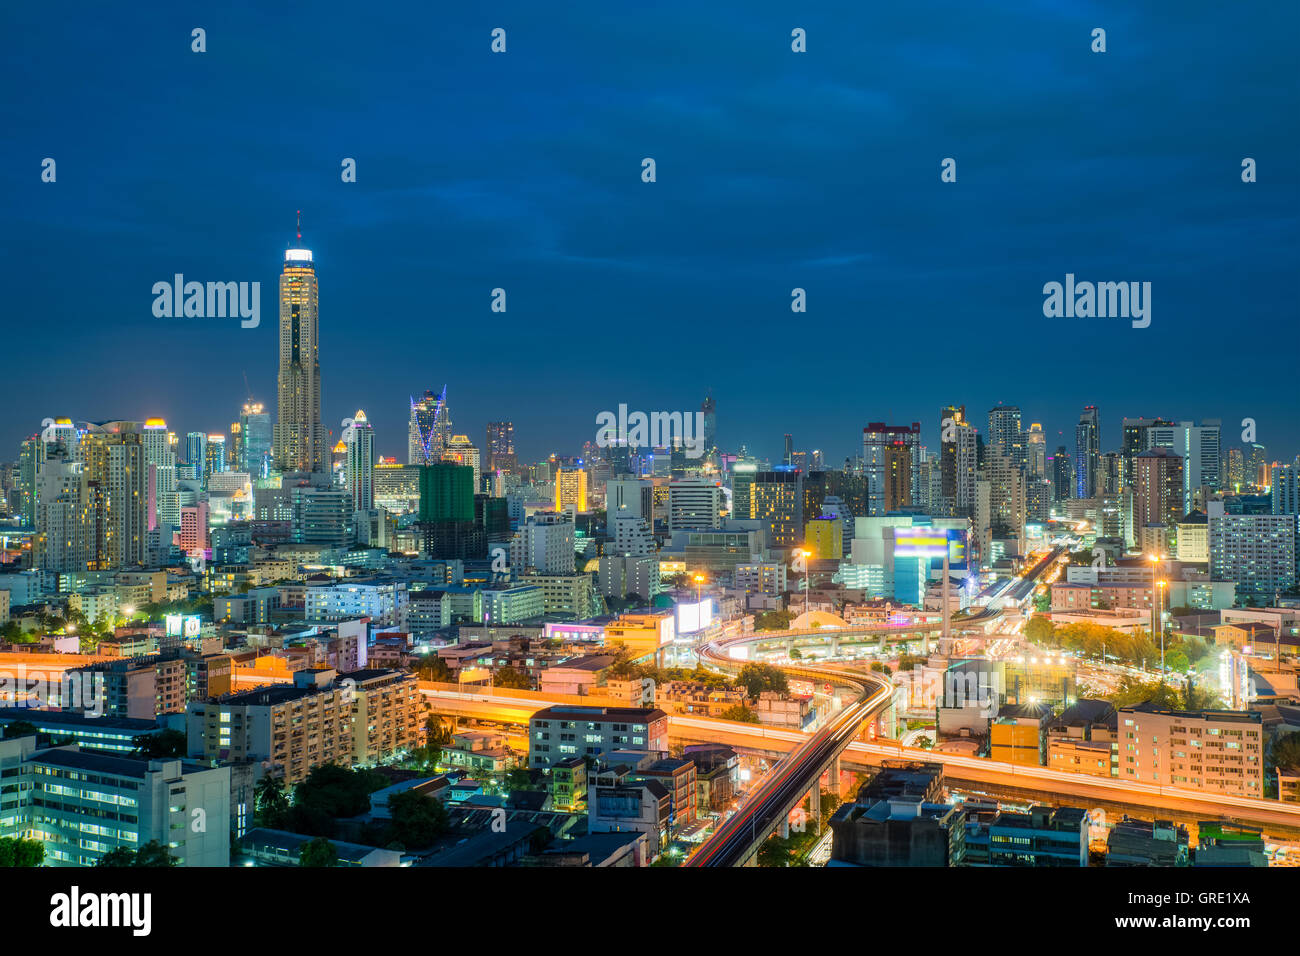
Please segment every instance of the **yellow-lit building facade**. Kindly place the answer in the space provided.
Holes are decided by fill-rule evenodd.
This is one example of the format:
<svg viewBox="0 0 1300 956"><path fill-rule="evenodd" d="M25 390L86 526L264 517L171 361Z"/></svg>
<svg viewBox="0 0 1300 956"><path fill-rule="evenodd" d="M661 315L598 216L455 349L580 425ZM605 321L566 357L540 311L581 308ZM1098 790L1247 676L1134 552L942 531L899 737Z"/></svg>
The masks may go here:
<svg viewBox="0 0 1300 956"><path fill-rule="evenodd" d="M813 559L822 559L841 560L843 556L843 522L837 518L817 518L807 522L805 526L805 549L810 552Z"/></svg>
<svg viewBox="0 0 1300 956"><path fill-rule="evenodd" d="M587 475L584 469L566 469L562 468L557 470L555 480L555 510L562 513L571 506L578 513L587 512Z"/></svg>

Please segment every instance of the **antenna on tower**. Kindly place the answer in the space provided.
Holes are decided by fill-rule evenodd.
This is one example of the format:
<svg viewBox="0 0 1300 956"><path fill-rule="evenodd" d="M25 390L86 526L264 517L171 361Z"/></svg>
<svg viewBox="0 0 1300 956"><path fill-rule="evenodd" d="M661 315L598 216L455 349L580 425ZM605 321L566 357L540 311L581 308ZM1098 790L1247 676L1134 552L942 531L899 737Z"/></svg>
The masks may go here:
<svg viewBox="0 0 1300 956"><path fill-rule="evenodd" d="M297 210L297 237L300 242L302 237L301 232L301 210Z"/></svg>

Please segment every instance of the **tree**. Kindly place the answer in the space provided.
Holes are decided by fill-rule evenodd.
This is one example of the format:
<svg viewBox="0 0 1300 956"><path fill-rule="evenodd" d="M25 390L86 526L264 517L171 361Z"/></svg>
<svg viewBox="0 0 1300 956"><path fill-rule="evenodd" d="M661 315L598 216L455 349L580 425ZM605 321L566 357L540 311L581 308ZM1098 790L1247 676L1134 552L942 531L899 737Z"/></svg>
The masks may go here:
<svg viewBox="0 0 1300 956"><path fill-rule="evenodd" d="M789 611L783 610L770 610L762 612L756 616L754 627L756 631L781 630L787 630L795 615Z"/></svg>
<svg viewBox="0 0 1300 956"><path fill-rule="evenodd" d="M268 773L257 782L254 793L255 807L255 814L260 824L277 830L282 825L289 810L289 804L286 796L282 779L276 774Z"/></svg>
<svg viewBox="0 0 1300 956"><path fill-rule="evenodd" d="M802 652L797 648L792 648L789 656L793 660L798 660L802 659Z"/></svg>
<svg viewBox="0 0 1300 956"><path fill-rule="evenodd" d="M435 654L424 657L416 669L417 677L422 680L445 683L453 683L454 679L444 659Z"/></svg>
<svg viewBox="0 0 1300 956"><path fill-rule="evenodd" d="M134 756L152 759L169 758L184 758L188 751L187 734L182 730L166 729L156 734L143 734L134 738Z"/></svg>
<svg viewBox="0 0 1300 956"><path fill-rule="evenodd" d="M1185 674L1191 665L1187 655L1184 650L1176 647L1166 653L1166 666L1172 670Z"/></svg>
<svg viewBox="0 0 1300 956"><path fill-rule="evenodd" d="M0 838L0 867L37 867L43 865L45 854L45 847L41 841L18 838Z"/></svg>
<svg viewBox="0 0 1300 956"><path fill-rule="evenodd" d="M399 842L405 846L422 848L430 845L447 829L448 823L447 813L442 803L437 799L414 790L407 790L390 796L388 802L392 821L389 840Z"/></svg>
<svg viewBox="0 0 1300 956"><path fill-rule="evenodd" d="M749 723L760 723L758 716L752 709L742 704L736 704L722 711L717 715L721 719Z"/></svg>
<svg viewBox="0 0 1300 956"><path fill-rule="evenodd" d="M910 671L919 665L923 665L926 661L925 656L904 654L900 657L898 668L900 672Z"/></svg>
<svg viewBox="0 0 1300 956"><path fill-rule="evenodd" d="M127 847L118 847L104 854L95 865L99 867L130 867L135 865L135 851Z"/></svg>
<svg viewBox="0 0 1300 956"><path fill-rule="evenodd" d="M338 867L339 858L337 849L333 843L323 837L317 837L301 845L299 853L299 867Z"/></svg>
<svg viewBox="0 0 1300 956"><path fill-rule="evenodd" d="M510 666L499 668L494 677L494 682L497 687L532 690L532 679L526 674Z"/></svg>
<svg viewBox="0 0 1300 956"><path fill-rule="evenodd" d="M879 661L872 661L870 667L870 671L878 673L888 674L891 673L890 669L887 664Z"/></svg>
<svg viewBox="0 0 1300 956"><path fill-rule="evenodd" d="M139 867L173 867L178 865L177 859L170 854L168 847L157 840L153 840L136 851L134 866Z"/></svg>
<svg viewBox="0 0 1300 956"><path fill-rule="evenodd" d="M534 781L532 773L526 767L516 766L507 771L504 781L505 788L509 791L533 791L541 789Z"/></svg>
<svg viewBox="0 0 1300 956"><path fill-rule="evenodd" d="M1281 735L1274 741L1270 750L1270 760L1274 767L1294 773L1300 770L1300 733L1293 732Z"/></svg>
<svg viewBox="0 0 1300 956"><path fill-rule="evenodd" d="M784 672L771 665L757 662L753 662L743 666L736 678L736 683L744 688L751 699L757 698L763 691L773 691L783 694L789 691L788 680Z"/></svg>
<svg viewBox="0 0 1300 956"><path fill-rule="evenodd" d="M38 728L30 722L20 720L9 724L3 728L3 738L13 738L25 736L33 736L38 734Z"/></svg>
<svg viewBox="0 0 1300 956"><path fill-rule="evenodd" d="M1052 641L1054 636L1055 628L1050 619L1043 615L1035 613L1025 625L1024 634L1026 639L1036 642L1043 643Z"/></svg>

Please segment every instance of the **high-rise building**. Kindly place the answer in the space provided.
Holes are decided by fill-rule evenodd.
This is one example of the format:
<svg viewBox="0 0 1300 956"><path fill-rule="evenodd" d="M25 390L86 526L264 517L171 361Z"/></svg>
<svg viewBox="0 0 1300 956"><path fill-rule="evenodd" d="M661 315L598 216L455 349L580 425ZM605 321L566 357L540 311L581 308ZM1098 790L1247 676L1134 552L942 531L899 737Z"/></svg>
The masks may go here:
<svg viewBox="0 0 1300 956"><path fill-rule="evenodd" d="M941 456L941 501L936 511L944 517L973 517L976 503L975 490L977 459L977 446L975 430L966 419L965 406L949 406L941 409L940 424Z"/></svg>
<svg viewBox="0 0 1300 956"><path fill-rule="evenodd" d="M863 472L867 485L867 515L880 516L891 510L916 502L920 496L920 422L915 422L908 426L888 425L882 422L874 422L863 428ZM906 495L902 496L903 487L898 484L902 470L906 470ZM899 461L900 454L909 459L905 465ZM894 482L891 496L889 492L891 478ZM891 469L890 449L894 449Z"/></svg>
<svg viewBox="0 0 1300 956"><path fill-rule="evenodd" d="M1049 467L1050 475L1053 485L1052 493L1054 502L1062 502L1072 498L1073 482L1073 458L1068 452L1066 446L1058 446L1055 454L1049 460Z"/></svg>
<svg viewBox="0 0 1300 956"><path fill-rule="evenodd" d="M510 545L510 564L513 569L530 569L541 575L571 575L575 572L574 523L568 515L549 513L539 513L531 516L519 528Z"/></svg>
<svg viewBox="0 0 1300 956"><path fill-rule="evenodd" d="M189 432L186 437L186 462L194 468L194 479L203 482L206 476L207 450L206 451L207 438L206 434L201 432Z"/></svg>
<svg viewBox="0 0 1300 956"><path fill-rule="evenodd" d="M1166 448L1183 458L1183 506L1185 511L1191 511L1197 504L1203 488L1211 493L1220 489L1220 442L1221 420L1207 420L1200 426L1191 421L1153 423L1144 430L1145 448Z"/></svg>
<svg viewBox="0 0 1300 956"><path fill-rule="evenodd" d="M759 466L753 461L740 461L733 465L731 470L732 486L732 502L731 517L737 519L750 519L752 515L752 488Z"/></svg>
<svg viewBox="0 0 1300 956"><path fill-rule="evenodd" d="M262 403L248 401L242 406L240 416L240 429L237 459L239 471L247 472L254 480L267 477L273 452L273 427L269 413L265 412Z"/></svg>
<svg viewBox="0 0 1300 956"><path fill-rule="evenodd" d="M571 508L577 513L587 512L587 472L581 468L558 468L555 475L555 510L559 513Z"/></svg>
<svg viewBox="0 0 1300 956"><path fill-rule="evenodd" d="M715 456L718 450L716 430L716 402L711 395L707 395L701 406L701 411L703 418L703 449L706 455Z"/></svg>
<svg viewBox="0 0 1300 956"><path fill-rule="evenodd" d="M145 452L143 423L117 421L98 424L87 424L78 447L87 480L92 489L94 531L93 560L97 570L124 569L144 563L148 515L148 467Z"/></svg>
<svg viewBox="0 0 1300 956"><path fill-rule="evenodd" d="M1040 423L1032 423L1029 430L1024 433L1026 448L1026 463L1028 474L1032 477L1047 477L1046 460L1046 438Z"/></svg>
<svg viewBox="0 0 1300 956"><path fill-rule="evenodd" d="M605 494L607 533L614 535L616 521L619 517L628 516L640 519L648 523L653 521L653 487L650 481L634 478L612 478L607 482Z"/></svg>
<svg viewBox="0 0 1300 956"><path fill-rule="evenodd" d="M427 389L419 402L412 398L408 431L408 464L421 465L442 460L451 434L451 423L447 398L447 389L446 385L438 395Z"/></svg>
<svg viewBox="0 0 1300 956"><path fill-rule="evenodd" d="M489 422L486 427L486 440L485 445L487 471L505 470L509 472L518 469L513 438L513 423L508 421Z"/></svg>
<svg viewBox="0 0 1300 956"><path fill-rule="evenodd" d="M985 469L986 479L989 483L990 503L990 525L996 536L1022 537L1026 512L1026 492L1024 471L1009 457L990 449Z"/></svg>
<svg viewBox="0 0 1300 956"><path fill-rule="evenodd" d="M1075 497L1081 499L1089 499L1097 496L1100 492L1100 432L1099 415L1096 406L1085 406L1076 429L1075 458Z"/></svg>
<svg viewBox="0 0 1300 956"><path fill-rule="evenodd" d="M278 419L273 431L275 458L279 472L326 472L328 448L321 412L321 388L319 359L318 284L311 251L304 248L286 249L283 269L279 283L279 334Z"/></svg>
<svg viewBox="0 0 1300 956"><path fill-rule="evenodd" d="M1283 465L1274 463L1271 470L1272 477L1271 482L1272 513L1300 515L1300 457L1292 463Z"/></svg>
<svg viewBox="0 0 1300 956"><path fill-rule="evenodd" d="M345 483L351 497L352 511L368 511L374 507L374 471L375 465L374 442L374 431L363 410L358 409L351 421L345 421L342 439L347 448L347 456L345 466Z"/></svg>
<svg viewBox="0 0 1300 956"><path fill-rule="evenodd" d="M222 434L209 434L206 439L205 450L205 486L212 475L227 471L228 469L226 453L226 436Z"/></svg>
<svg viewBox="0 0 1300 956"><path fill-rule="evenodd" d="M479 450L466 435L454 435L447 440L443 453L443 460L452 461L472 468L474 486L476 493L481 489L480 481L482 473Z"/></svg>
<svg viewBox="0 0 1300 956"><path fill-rule="evenodd" d="M1134 530L1144 545L1158 544L1162 553L1168 554L1177 523L1184 513L1183 506L1183 458L1167 448L1153 448L1138 455L1136 459L1136 495L1134 501ZM1153 533L1144 529L1162 528L1161 533Z"/></svg>
<svg viewBox="0 0 1300 956"><path fill-rule="evenodd" d="M1136 486L1136 456L1154 446L1148 435L1150 429L1173 426L1173 422L1157 418L1131 418L1125 417L1122 421L1122 437L1121 454L1122 458L1121 485L1122 490L1133 490Z"/></svg>
<svg viewBox="0 0 1300 956"><path fill-rule="evenodd" d="M353 512L350 493L344 488L316 485L303 480L292 487L290 494L291 518L290 527L292 543L324 545L330 547L343 547L351 542L351 519Z"/></svg>
<svg viewBox="0 0 1300 956"><path fill-rule="evenodd" d="M1209 569L1212 581L1235 581L1237 595L1258 604L1274 605L1280 594L1292 589L1296 582L1296 542L1297 516L1292 514L1228 514L1222 499L1208 502Z"/></svg>
<svg viewBox="0 0 1300 956"><path fill-rule="evenodd" d="M35 509L34 519L33 566L40 570L54 572L85 572L93 567L93 531L92 500L82 463L60 456L38 462L33 496Z"/></svg>
<svg viewBox="0 0 1300 956"><path fill-rule="evenodd" d="M1010 460L1012 464L1022 468L1026 466L1025 437L1022 428L1021 412L1020 407L1000 404L988 412L989 430L988 438L989 452L998 454Z"/></svg>
<svg viewBox="0 0 1300 956"><path fill-rule="evenodd" d="M1237 493L1242 490L1246 482L1245 467L1245 459L1241 448L1229 448L1227 455L1226 469L1227 473L1227 483L1224 490L1231 493Z"/></svg>
<svg viewBox="0 0 1300 956"><path fill-rule="evenodd" d="M770 545L779 548L789 548L799 544L804 530L803 474L796 470L785 471L757 472L751 489L751 517L764 522L768 528Z"/></svg>
<svg viewBox="0 0 1300 956"><path fill-rule="evenodd" d="M669 532L687 530L708 530L720 527L724 497L720 482L701 477L673 480L669 486Z"/></svg>

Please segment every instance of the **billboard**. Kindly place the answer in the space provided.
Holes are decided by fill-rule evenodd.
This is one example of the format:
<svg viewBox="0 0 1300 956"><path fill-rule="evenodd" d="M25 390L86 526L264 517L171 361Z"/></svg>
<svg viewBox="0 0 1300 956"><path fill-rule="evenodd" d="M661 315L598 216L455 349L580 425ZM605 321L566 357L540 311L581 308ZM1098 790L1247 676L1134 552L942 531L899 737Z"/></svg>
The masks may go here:
<svg viewBox="0 0 1300 956"><path fill-rule="evenodd" d="M948 555L950 568L955 570L965 568L967 563L967 535L965 530L953 528L924 527L896 528L894 534L894 559L907 558L930 559L935 564L941 561L946 551Z"/></svg>
<svg viewBox="0 0 1300 956"><path fill-rule="evenodd" d="M678 635L690 635L709 627L714 619L712 599L705 599L697 603L691 602L677 604L675 608L676 612L676 631Z"/></svg>
<svg viewBox="0 0 1300 956"><path fill-rule="evenodd" d="M199 616L189 615L170 614L165 616L165 636L172 637L195 638L201 635L201 622Z"/></svg>

